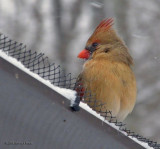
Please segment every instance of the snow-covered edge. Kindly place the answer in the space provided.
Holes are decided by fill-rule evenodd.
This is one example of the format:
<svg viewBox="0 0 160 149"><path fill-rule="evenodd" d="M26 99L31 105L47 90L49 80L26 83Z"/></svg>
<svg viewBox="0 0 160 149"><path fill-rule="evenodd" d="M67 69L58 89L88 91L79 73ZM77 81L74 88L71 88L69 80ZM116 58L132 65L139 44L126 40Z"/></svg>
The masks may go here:
<svg viewBox="0 0 160 149"><path fill-rule="evenodd" d="M37 80L49 87L63 96L70 100L72 104L74 101L76 96L76 92L72 90L69 89L63 88L58 87L52 84L51 83L49 80L45 80L45 79L39 76L39 75L32 72L27 68L20 62L17 59L7 55L6 53L1 50L0 51L0 57L1 57L18 68L25 72L36 79ZM103 121L102 122L106 123L115 129L119 131L125 135L127 136L127 133L123 132L125 131L120 131L118 126L117 126L113 123L109 123L108 121L103 118L105 117L99 116L101 115L91 109L87 104L80 102L80 107L82 108L99 119ZM136 142L147 149L154 149L147 144L147 143L139 141L137 138L129 136L129 138Z"/></svg>

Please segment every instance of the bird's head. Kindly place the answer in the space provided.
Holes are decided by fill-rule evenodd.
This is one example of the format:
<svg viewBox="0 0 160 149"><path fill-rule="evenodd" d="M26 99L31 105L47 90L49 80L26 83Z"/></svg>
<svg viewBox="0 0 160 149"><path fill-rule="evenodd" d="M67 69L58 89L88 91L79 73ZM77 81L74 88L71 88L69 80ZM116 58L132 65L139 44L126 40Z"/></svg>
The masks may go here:
<svg viewBox="0 0 160 149"><path fill-rule="evenodd" d="M95 58L103 58L107 59L110 58L115 59L119 61L120 60L125 61L130 65L133 63L132 60L131 56L129 55L128 50L124 43L123 42L118 36L112 26L114 21L113 18L108 18L110 19L106 19L102 20L93 33L88 40L86 44L85 49L80 52L78 56L78 58L85 59L89 59L90 57ZM123 58L125 57L126 59Z"/></svg>

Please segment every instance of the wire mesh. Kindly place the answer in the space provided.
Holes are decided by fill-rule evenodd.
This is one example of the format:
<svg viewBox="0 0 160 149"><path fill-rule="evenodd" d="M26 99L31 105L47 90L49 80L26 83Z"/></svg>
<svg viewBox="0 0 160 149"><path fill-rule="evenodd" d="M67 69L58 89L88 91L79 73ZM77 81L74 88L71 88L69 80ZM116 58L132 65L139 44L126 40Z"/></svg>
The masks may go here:
<svg viewBox="0 0 160 149"><path fill-rule="evenodd" d="M10 39L4 35L0 33L0 50L4 51L6 54L17 59L19 61L26 67L43 78L50 81L52 84L61 87L69 89L75 89L79 91L79 95L78 93L77 95L81 101L82 96L88 99L89 100L85 101L94 111L95 107L99 113L104 117L111 123L113 123L120 128L119 129L119 130L127 133L127 135L138 139L138 140L143 142L148 143L149 146L154 148L156 149L160 149L160 144L154 141L152 141L140 135L139 135L132 131L126 128L126 124L117 121L116 117L112 116L112 112L111 111L103 110L101 109L105 109L105 103L95 100L95 95L88 91L84 91L80 82L76 81L77 79L72 77L70 73L66 75L59 65L57 65L54 63L50 63L47 57L42 53L32 52L31 50L27 50L26 46L21 43L19 43Z"/></svg>

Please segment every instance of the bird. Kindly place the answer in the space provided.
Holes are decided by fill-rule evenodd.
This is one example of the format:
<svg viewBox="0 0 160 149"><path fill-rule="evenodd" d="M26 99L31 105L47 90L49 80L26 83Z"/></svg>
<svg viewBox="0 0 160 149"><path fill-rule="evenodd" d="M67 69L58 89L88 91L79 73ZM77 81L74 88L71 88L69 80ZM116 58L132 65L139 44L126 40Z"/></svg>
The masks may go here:
<svg viewBox="0 0 160 149"><path fill-rule="evenodd" d="M82 71L78 77L76 82L75 89L77 92L77 98L75 101L75 105L72 106L73 109L79 111L79 102L82 100L88 104L88 106L103 116L105 116L106 111L111 111L112 117L116 117L118 121L123 121L132 111L134 107L136 102L137 90L136 83L136 79L132 69L133 65L134 65L133 60L129 52L129 50L124 42L117 33L113 27L114 22L114 18L109 18L101 21L99 25L97 26L95 30L86 43L85 49L78 54L78 58L85 60Z"/></svg>

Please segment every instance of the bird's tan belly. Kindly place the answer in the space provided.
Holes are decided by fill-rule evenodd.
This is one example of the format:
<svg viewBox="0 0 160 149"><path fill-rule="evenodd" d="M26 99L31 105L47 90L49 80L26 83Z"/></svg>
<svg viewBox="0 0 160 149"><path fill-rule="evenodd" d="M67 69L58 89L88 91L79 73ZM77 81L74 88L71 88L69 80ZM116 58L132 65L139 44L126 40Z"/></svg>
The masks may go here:
<svg viewBox="0 0 160 149"><path fill-rule="evenodd" d="M96 111L102 114L103 113L107 111L112 111L112 116L116 116L120 120L124 120L124 119L132 110L134 106L136 97L136 86L134 76L133 79L127 79L124 77L120 75L116 75L108 68L106 69L102 68L105 70L104 73L100 73L100 71L96 71L92 69L90 69L90 71L86 73L89 76L85 76L84 86L86 91L86 94L84 98L88 105ZM93 74L89 74L89 73L89 72Z"/></svg>

